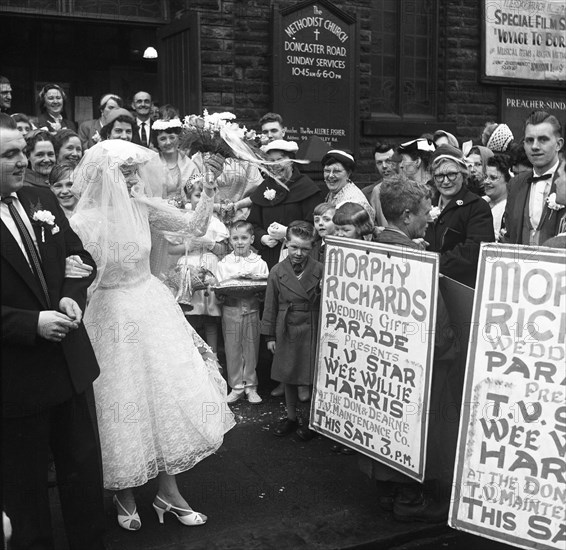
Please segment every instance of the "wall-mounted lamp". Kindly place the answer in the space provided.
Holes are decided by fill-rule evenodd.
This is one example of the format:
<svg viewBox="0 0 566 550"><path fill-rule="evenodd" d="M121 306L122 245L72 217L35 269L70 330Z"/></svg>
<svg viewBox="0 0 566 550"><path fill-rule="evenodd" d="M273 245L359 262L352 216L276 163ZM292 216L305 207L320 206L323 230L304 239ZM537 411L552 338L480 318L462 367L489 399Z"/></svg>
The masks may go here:
<svg viewBox="0 0 566 550"><path fill-rule="evenodd" d="M156 59L158 56L157 50L153 47L152 48L151 46L146 48L143 54L143 58L150 59Z"/></svg>

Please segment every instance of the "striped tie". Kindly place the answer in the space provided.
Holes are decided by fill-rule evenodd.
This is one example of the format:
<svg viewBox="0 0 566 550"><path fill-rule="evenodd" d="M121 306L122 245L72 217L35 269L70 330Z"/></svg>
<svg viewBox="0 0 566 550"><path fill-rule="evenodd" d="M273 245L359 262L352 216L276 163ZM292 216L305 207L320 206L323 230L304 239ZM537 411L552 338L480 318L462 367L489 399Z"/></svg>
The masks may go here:
<svg viewBox="0 0 566 550"><path fill-rule="evenodd" d="M39 282L45 296L48 307L51 308L51 304L46 281L42 268L39 254L34 244L31 236L13 203L14 197L8 196L1 199L6 204L19 232L31 266L32 271Z"/></svg>

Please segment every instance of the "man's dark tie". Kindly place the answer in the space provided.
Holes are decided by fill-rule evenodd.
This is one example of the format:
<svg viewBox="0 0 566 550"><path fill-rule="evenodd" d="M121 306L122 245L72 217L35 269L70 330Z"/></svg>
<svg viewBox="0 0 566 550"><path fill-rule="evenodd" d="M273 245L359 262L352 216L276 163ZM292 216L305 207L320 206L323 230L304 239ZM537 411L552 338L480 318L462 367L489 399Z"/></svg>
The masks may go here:
<svg viewBox="0 0 566 550"><path fill-rule="evenodd" d="M541 176L535 176L533 175L530 180L531 183L535 183L539 181L550 179L552 178L553 174L548 173Z"/></svg>
<svg viewBox="0 0 566 550"><path fill-rule="evenodd" d="M47 284L42 268L39 254L33 242L33 240L21 217L13 203L14 197L10 196L2 197L2 202L6 203L13 219L19 232L31 266L32 271L39 282L45 296L48 307L51 307Z"/></svg>
<svg viewBox="0 0 566 550"><path fill-rule="evenodd" d="M144 146L146 146L148 145L147 134L145 127L146 123L142 121L141 126L140 134L141 136L141 141Z"/></svg>

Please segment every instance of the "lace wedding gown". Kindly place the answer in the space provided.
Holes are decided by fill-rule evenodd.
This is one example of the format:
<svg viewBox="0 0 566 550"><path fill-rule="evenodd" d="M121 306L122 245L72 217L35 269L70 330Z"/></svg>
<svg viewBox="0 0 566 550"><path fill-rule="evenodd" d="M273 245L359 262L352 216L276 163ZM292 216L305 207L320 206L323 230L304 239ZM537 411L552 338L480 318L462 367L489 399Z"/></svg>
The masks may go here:
<svg viewBox="0 0 566 550"><path fill-rule="evenodd" d="M71 219L73 226L100 267L100 278L85 313L84 320L102 371L94 386L102 453L105 489L117 490L142 485L162 471L174 475L186 471L218 449L222 443L224 433L234 425L234 419L226 403L226 384L219 372L218 362L204 359L199 350L210 350L188 323L168 288L150 273L149 256L151 246L150 223L160 229L168 229L168 221L146 205L131 201L130 205L135 219L135 234L124 229L123 223L112 222L112 214L95 209L80 212ZM192 219L186 230L201 235L206 229L213 202L202 194L208 206ZM97 235L96 225L106 224L109 237L105 245Z"/></svg>

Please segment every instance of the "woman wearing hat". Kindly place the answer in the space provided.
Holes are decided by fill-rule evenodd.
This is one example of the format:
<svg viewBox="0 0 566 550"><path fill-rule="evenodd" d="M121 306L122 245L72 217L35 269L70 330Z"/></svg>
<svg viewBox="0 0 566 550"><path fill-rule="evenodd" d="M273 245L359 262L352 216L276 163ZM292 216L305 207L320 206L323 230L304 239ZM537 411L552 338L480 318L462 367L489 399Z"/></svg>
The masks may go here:
<svg viewBox="0 0 566 550"><path fill-rule="evenodd" d="M440 272L471 287L475 287L476 273L481 242L494 242L493 218L489 205L477 195L469 191L465 185L468 169L460 150L448 145L442 145L434 153L431 166L434 184L440 196L432 200L431 221L428 225L425 240L429 243L428 250L440 253Z"/></svg>
<svg viewBox="0 0 566 550"><path fill-rule="evenodd" d="M161 175L158 181L150 182L153 194L167 199L169 203L183 210L190 201L188 191L197 177L201 176L198 167L185 153L179 150L179 143L182 127L181 120L177 117L169 119L161 119L154 121L151 128L150 141L159 154L157 158L150 160L150 166L155 164L155 160L162 169L155 172ZM152 245L150 255L150 266L152 274L159 278L163 278L176 264L178 259L185 252L184 240L181 236L176 240L170 231L163 231L152 228L151 233Z"/></svg>
<svg viewBox="0 0 566 550"><path fill-rule="evenodd" d="M263 260L267 263L269 269L279 262L283 243L287 227L292 221L299 220L313 222L313 211L315 206L323 201L323 196L318 186L307 176L301 174L294 161L298 146L294 141L276 140L268 143L264 150L268 160L273 163L270 170L274 177L267 177L250 196L252 204L248 221L254 225L254 244Z"/></svg>
<svg viewBox="0 0 566 550"><path fill-rule="evenodd" d="M88 120L81 123L78 133L84 150L90 148L101 140L100 132L103 126L107 124L107 119L112 110L123 107L123 103L121 98L115 94L106 94L101 98L99 106L101 116L98 119Z"/></svg>
<svg viewBox="0 0 566 550"><path fill-rule="evenodd" d="M164 195L182 195L184 188L190 181L192 177L200 174L198 167L186 154L179 149L179 142L182 129L182 125L181 121L178 117L169 119L161 119L154 121L151 130L151 143L159 153L159 157L168 175L169 188L165 190Z"/></svg>
<svg viewBox="0 0 566 550"><path fill-rule="evenodd" d="M451 133L441 129L438 130L433 133L433 142L436 148L440 146L444 144L448 144L454 147L459 148L458 139Z"/></svg>
<svg viewBox="0 0 566 550"><path fill-rule="evenodd" d="M350 177L356 166L355 160L352 154L348 151L334 149L328 151L322 158L321 162L323 169L324 180L329 191L325 202L332 204L337 208L347 202L352 202L361 205L368 213L371 221L375 221L375 211L366 198L363 192L351 181Z"/></svg>
<svg viewBox="0 0 566 550"><path fill-rule="evenodd" d="M100 132L100 136L102 140L111 139L120 139L132 142L133 132L138 130L133 116L127 109L122 108L115 108L106 116L106 123L102 128Z"/></svg>
<svg viewBox="0 0 566 550"><path fill-rule="evenodd" d="M514 142L514 136L510 128L504 123L499 124L494 122L487 122L481 136L482 144L493 152L508 152Z"/></svg>
<svg viewBox="0 0 566 550"><path fill-rule="evenodd" d="M430 179L429 164L431 155L435 149L435 145L425 138L419 138L414 140L404 143L399 146L398 151L402 158L399 166L400 172L410 179L420 184L427 184Z"/></svg>

